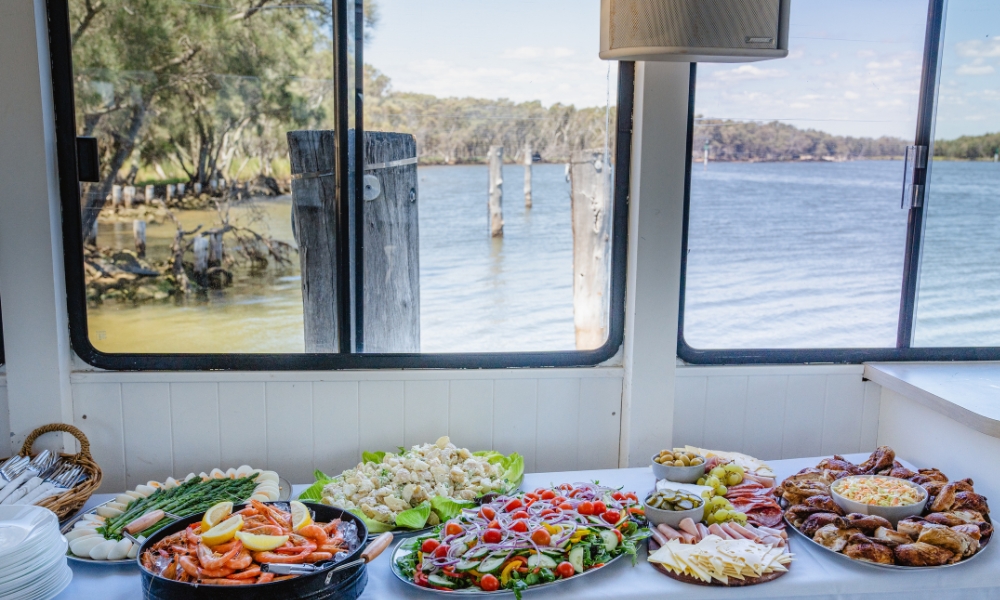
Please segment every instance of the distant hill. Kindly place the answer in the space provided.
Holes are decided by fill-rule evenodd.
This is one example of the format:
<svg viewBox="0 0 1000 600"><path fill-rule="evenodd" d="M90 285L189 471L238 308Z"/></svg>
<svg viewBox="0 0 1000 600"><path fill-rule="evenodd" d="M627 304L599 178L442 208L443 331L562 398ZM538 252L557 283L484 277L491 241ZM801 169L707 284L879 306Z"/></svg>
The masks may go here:
<svg viewBox="0 0 1000 600"><path fill-rule="evenodd" d="M706 140L709 145L709 159L716 161L743 161L848 160L902 157L907 143L904 139L885 136L874 138L839 136L812 129L800 129L795 126L775 121L766 123L710 119L696 119L693 140L693 156L697 159L702 159Z"/></svg>

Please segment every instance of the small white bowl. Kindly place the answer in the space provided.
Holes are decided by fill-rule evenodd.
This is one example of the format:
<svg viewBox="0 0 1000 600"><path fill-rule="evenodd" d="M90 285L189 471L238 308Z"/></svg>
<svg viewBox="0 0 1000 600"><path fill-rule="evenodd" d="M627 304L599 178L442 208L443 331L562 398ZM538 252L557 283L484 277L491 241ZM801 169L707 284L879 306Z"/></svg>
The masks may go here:
<svg viewBox="0 0 1000 600"><path fill-rule="evenodd" d="M671 527L677 529L681 521L686 518L690 518L697 523L703 520L704 514L704 499L701 499L701 504L692 509L681 511L672 511L655 508L646 504L646 500L654 491L644 497L643 502L644 512L647 520L653 525L666 524Z"/></svg>
<svg viewBox="0 0 1000 600"><path fill-rule="evenodd" d="M921 486L908 480L879 475L857 475L839 479L830 486L831 496L838 505L848 513L857 513L883 517L895 526L897 522L906 518L922 514L928 498L928 492ZM888 479L893 479L917 490L922 496L921 500L913 504L901 506L881 506L866 504L848 499L837 493L836 489L841 482L850 480L869 479L873 477L878 477Z"/></svg>
<svg viewBox="0 0 1000 600"><path fill-rule="evenodd" d="M682 483L694 483L705 474L705 458L699 456L703 461L701 465L685 467L667 466L654 461L658 454L651 457L651 465L653 473L657 480L664 479L675 482Z"/></svg>

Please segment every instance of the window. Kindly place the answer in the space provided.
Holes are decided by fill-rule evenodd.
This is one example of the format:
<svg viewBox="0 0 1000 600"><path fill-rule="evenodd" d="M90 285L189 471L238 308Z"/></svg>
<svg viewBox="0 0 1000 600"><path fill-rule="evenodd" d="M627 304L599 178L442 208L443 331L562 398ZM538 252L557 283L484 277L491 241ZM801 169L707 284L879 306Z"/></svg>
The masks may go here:
<svg viewBox="0 0 1000 600"><path fill-rule="evenodd" d="M990 234L1000 215L989 198L998 139L998 112L989 102L1000 90L994 71L994 37L1000 14L992 4L978 0L953 0L946 4L938 0L903 0L875 3L854 0L842 2L797 1L789 25L790 53L784 60L737 65L701 64L692 69L691 147L686 212L679 355L690 362L860 362L866 360L994 357L1000 337L1000 284L994 267L1000 248ZM925 166L918 153L933 158Z"/></svg>
<svg viewBox="0 0 1000 600"><path fill-rule="evenodd" d="M563 366L596 364L615 354L623 336L625 239L634 65L599 61L595 48L599 29L599 0L481 3L399 0L142 2L125 5L77 0L49 0L72 343L90 364L113 369L452 367ZM98 182L76 177L94 165L76 147L78 137L97 139ZM473 32L471 22L494 23Z"/></svg>

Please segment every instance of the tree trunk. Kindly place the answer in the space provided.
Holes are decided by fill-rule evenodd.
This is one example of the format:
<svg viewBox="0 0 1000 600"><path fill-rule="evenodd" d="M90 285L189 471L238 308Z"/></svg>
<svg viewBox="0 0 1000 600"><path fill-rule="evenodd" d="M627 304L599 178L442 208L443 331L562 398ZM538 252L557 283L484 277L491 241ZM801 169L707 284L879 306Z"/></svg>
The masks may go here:
<svg viewBox="0 0 1000 600"><path fill-rule="evenodd" d="M120 169L133 151L136 140L143 124L147 110L146 101L140 98L140 103L133 108L133 114L129 128L125 135L121 139L121 143L110 161L107 174L99 184L87 186L85 194L86 199L82 213L82 230L85 234L94 231L98 216L105 204L107 197Z"/></svg>

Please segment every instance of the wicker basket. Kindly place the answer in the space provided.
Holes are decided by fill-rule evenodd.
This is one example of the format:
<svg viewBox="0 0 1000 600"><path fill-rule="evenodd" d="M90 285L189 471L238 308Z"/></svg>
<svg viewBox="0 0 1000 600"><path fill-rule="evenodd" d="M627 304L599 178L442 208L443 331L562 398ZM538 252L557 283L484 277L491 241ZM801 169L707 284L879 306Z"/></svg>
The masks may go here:
<svg viewBox="0 0 1000 600"><path fill-rule="evenodd" d="M53 511L60 520L67 518L83 507L92 494L99 488L102 478L102 471L91 455L89 441L83 432L73 425L57 423L43 426L36 429L27 436L19 454L21 456L33 456L32 447L37 438L46 433L60 431L70 433L80 442L80 452L76 454L60 454L64 461L81 467L88 476L86 480L64 493L56 496L52 496L38 504Z"/></svg>

